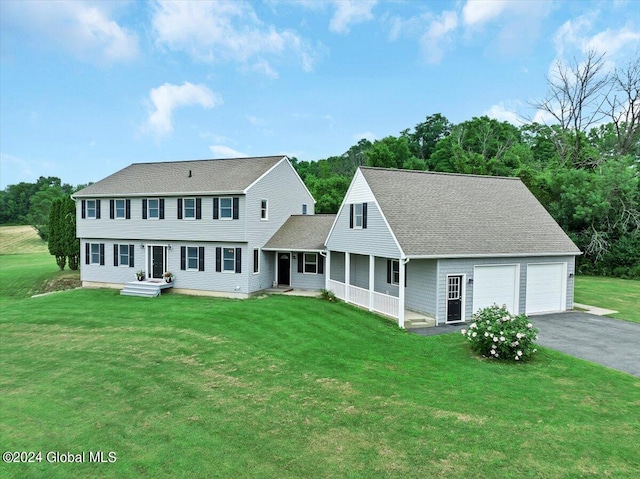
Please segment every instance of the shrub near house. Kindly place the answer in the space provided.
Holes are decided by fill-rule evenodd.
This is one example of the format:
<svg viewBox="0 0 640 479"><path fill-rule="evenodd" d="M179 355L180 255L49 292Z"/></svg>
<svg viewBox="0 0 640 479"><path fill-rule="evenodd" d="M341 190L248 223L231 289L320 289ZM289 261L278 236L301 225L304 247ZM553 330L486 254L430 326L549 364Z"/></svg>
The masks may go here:
<svg viewBox="0 0 640 479"><path fill-rule="evenodd" d="M537 350L534 342L537 338L538 331L524 314L516 315L510 314L505 306L500 307L495 304L489 307L481 309L474 315L470 328L461 330L462 334L466 336L473 350L483 356L493 359L521 361L530 359Z"/></svg>

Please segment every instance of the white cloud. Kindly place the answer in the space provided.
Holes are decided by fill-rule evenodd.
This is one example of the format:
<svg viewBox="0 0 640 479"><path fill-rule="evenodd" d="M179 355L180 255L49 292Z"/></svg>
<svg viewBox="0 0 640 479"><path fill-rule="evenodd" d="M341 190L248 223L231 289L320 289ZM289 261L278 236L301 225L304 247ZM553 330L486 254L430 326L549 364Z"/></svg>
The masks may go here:
<svg viewBox="0 0 640 479"><path fill-rule="evenodd" d="M633 31L623 27L622 29L615 31L608 29L595 35L586 41L586 44L584 50L594 50L600 53L605 53L609 55L615 55L626 46L629 44L636 44L640 43L640 31Z"/></svg>
<svg viewBox="0 0 640 479"><path fill-rule="evenodd" d="M335 33L346 34L350 32L350 25L369 21L373 19L372 9L376 4L378 0L334 0L333 4L335 4L336 10L330 21L329 30Z"/></svg>
<svg viewBox="0 0 640 479"><path fill-rule="evenodd" d="M234 158L247 157L248 155L242 152L236 150L230 147L223 145L212 145L208 147L212 153L218 158Z"/></svg>
<svg viewBox="0 0 640 479"><path fill-rule="evenodd" d="M444 11L441 15L432 20L427 30L422 36L420 41L423 52L427 59L431 63L439 63L443 57L444 51L443 44L450 43L452 40L450 33L457 27L458 21L456 12L452 11Z"/></svg>
<svg viewBox="0 0 640 479"><path fill-rule="evenodd" d="M508 0L494 0L490 1L482 0L468 0L462 10L462 16L464 24L470 26L487 23L487 22L496 18L501 15L504 10L508 7Z"/></svg>
<svg viewBox="0 0 640 479"><path fill-rule="evenodd" d="M179 2L161 0L154 2L152 23L157 45L177 51L185 51L196 60L204 62L223 61L231 61L249 65L249 70L258 71L273 79L277 73L264 57L284 56L288 52L299 58L304 70L310 71L317 55L307 43L293 31L288 29L279 29L272 25L266 25L261 21L250 3L238 1L215 1Z"/></svg>
<svg viewBox="0 0 640 479"><path fill-rule="evenodd" d="M377 136L373 133L369 131L364 131L366 132L358 133L353 135L353 140L357 142L358 142L363 139L369 140L370 142L374 142L377 138Z"/></svg>
<svg viewBox="0 0 640 479"><path fill-rule="evenodd" d="M3 31L8 25L20 35L43 47L49 48L59 46L86 60L126 61L138 56L138 37L111 18L112 2L58 1L45 1L39 2L17 1L3 3L2 20Z"/></svg>
<svg viewBox="0 0 640 479"><path fill-rule="evenodd" d="M151 89L150 94L150 99L153 105L154 110L150 113L147 124L147 129L161 135L167 134L173 131L172 115L175 109L183 106L196 105L209 109L221 104L223 99L203 85L195 85L186 81L183 85L177 85L166 83L157 88Z"/></svg>
<svg viewBox="0 0 640 479"><path fill-rule="evenodd" d="M510 110L505 107L504 103L502 101L498 103L493 105L487 110L483 114L491 118L495 119L499 121L505 121L511 123L512 125L519 126L523 124L524 122L518 114L514 111Z"/></svg>

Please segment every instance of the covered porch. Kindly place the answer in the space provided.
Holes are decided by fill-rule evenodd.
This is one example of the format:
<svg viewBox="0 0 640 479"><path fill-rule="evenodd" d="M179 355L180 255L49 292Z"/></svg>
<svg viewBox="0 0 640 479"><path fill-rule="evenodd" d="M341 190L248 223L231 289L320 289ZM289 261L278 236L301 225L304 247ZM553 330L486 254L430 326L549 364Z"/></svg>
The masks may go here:
<svg viewBox="0 0 640 479"><path fill-rule="evenodd" d="M406 309L405 300L406 272L406 260L393 258L383 258L372 255L351 254L347 252L327 251L326 272L326 289L334 292L336 297L346 302L395 319L401 328L414 327L426 327L435 325L435 320L425 314Z"/></svg>

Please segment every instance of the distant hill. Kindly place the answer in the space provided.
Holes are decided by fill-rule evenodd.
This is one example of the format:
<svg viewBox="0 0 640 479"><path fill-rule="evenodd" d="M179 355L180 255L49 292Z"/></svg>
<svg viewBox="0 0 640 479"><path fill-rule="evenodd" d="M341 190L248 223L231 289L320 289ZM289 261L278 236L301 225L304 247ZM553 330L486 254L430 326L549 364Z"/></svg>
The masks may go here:
<svg viewBox="0 0 640 479"><path fill-rule="evenodd" d="M5 254L48 253L47 243L40 239L35 229L32 226L27 225L23 226L4 226L0 227L0 255Z"/></svg>

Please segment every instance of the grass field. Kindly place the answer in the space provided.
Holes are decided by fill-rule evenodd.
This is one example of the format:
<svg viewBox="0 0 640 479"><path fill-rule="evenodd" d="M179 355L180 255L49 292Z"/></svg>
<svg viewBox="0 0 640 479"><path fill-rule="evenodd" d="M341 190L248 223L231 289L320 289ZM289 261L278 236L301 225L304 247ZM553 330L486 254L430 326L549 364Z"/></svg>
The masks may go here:
<svg viewBox="0 0 640 479"><path fill-rule="evenodd" d="M0 227L0 255L13 254L38 253L43 253L48 252L47 243L41 240L32 226L26 225L21 226L6 226Z"/></svg>
<svg viewBox="0 0 640 479"><path fill-rule="evenodd" d="M634 280L624 280L616 278L581 276L576 277L575 292L575 301L579 303L592 305L614 310L620 312L610 316L614 318L618 318L640 323L640 281Z"/></svg>
<svg viewBox="0 0 640 479"><path fill-rule="evenodd" d="M53 258L34 254L1 256L0 347L0 442L4 450L73 453L93 451L116 452L116 463L56 463L0 464L0 478L125 477L250 477L254 478L341 477L511 478L636 477L640 466L640 379L542 348L532 363L505 365L472 356L460 334L424 338L401 331L386 320L358 309L317 299L276 296L240 301L167 294L155 299L123 297L113 290L77 290L29 299L26 282L12 277L21 273L35 282L57 273Z"/></svg>

